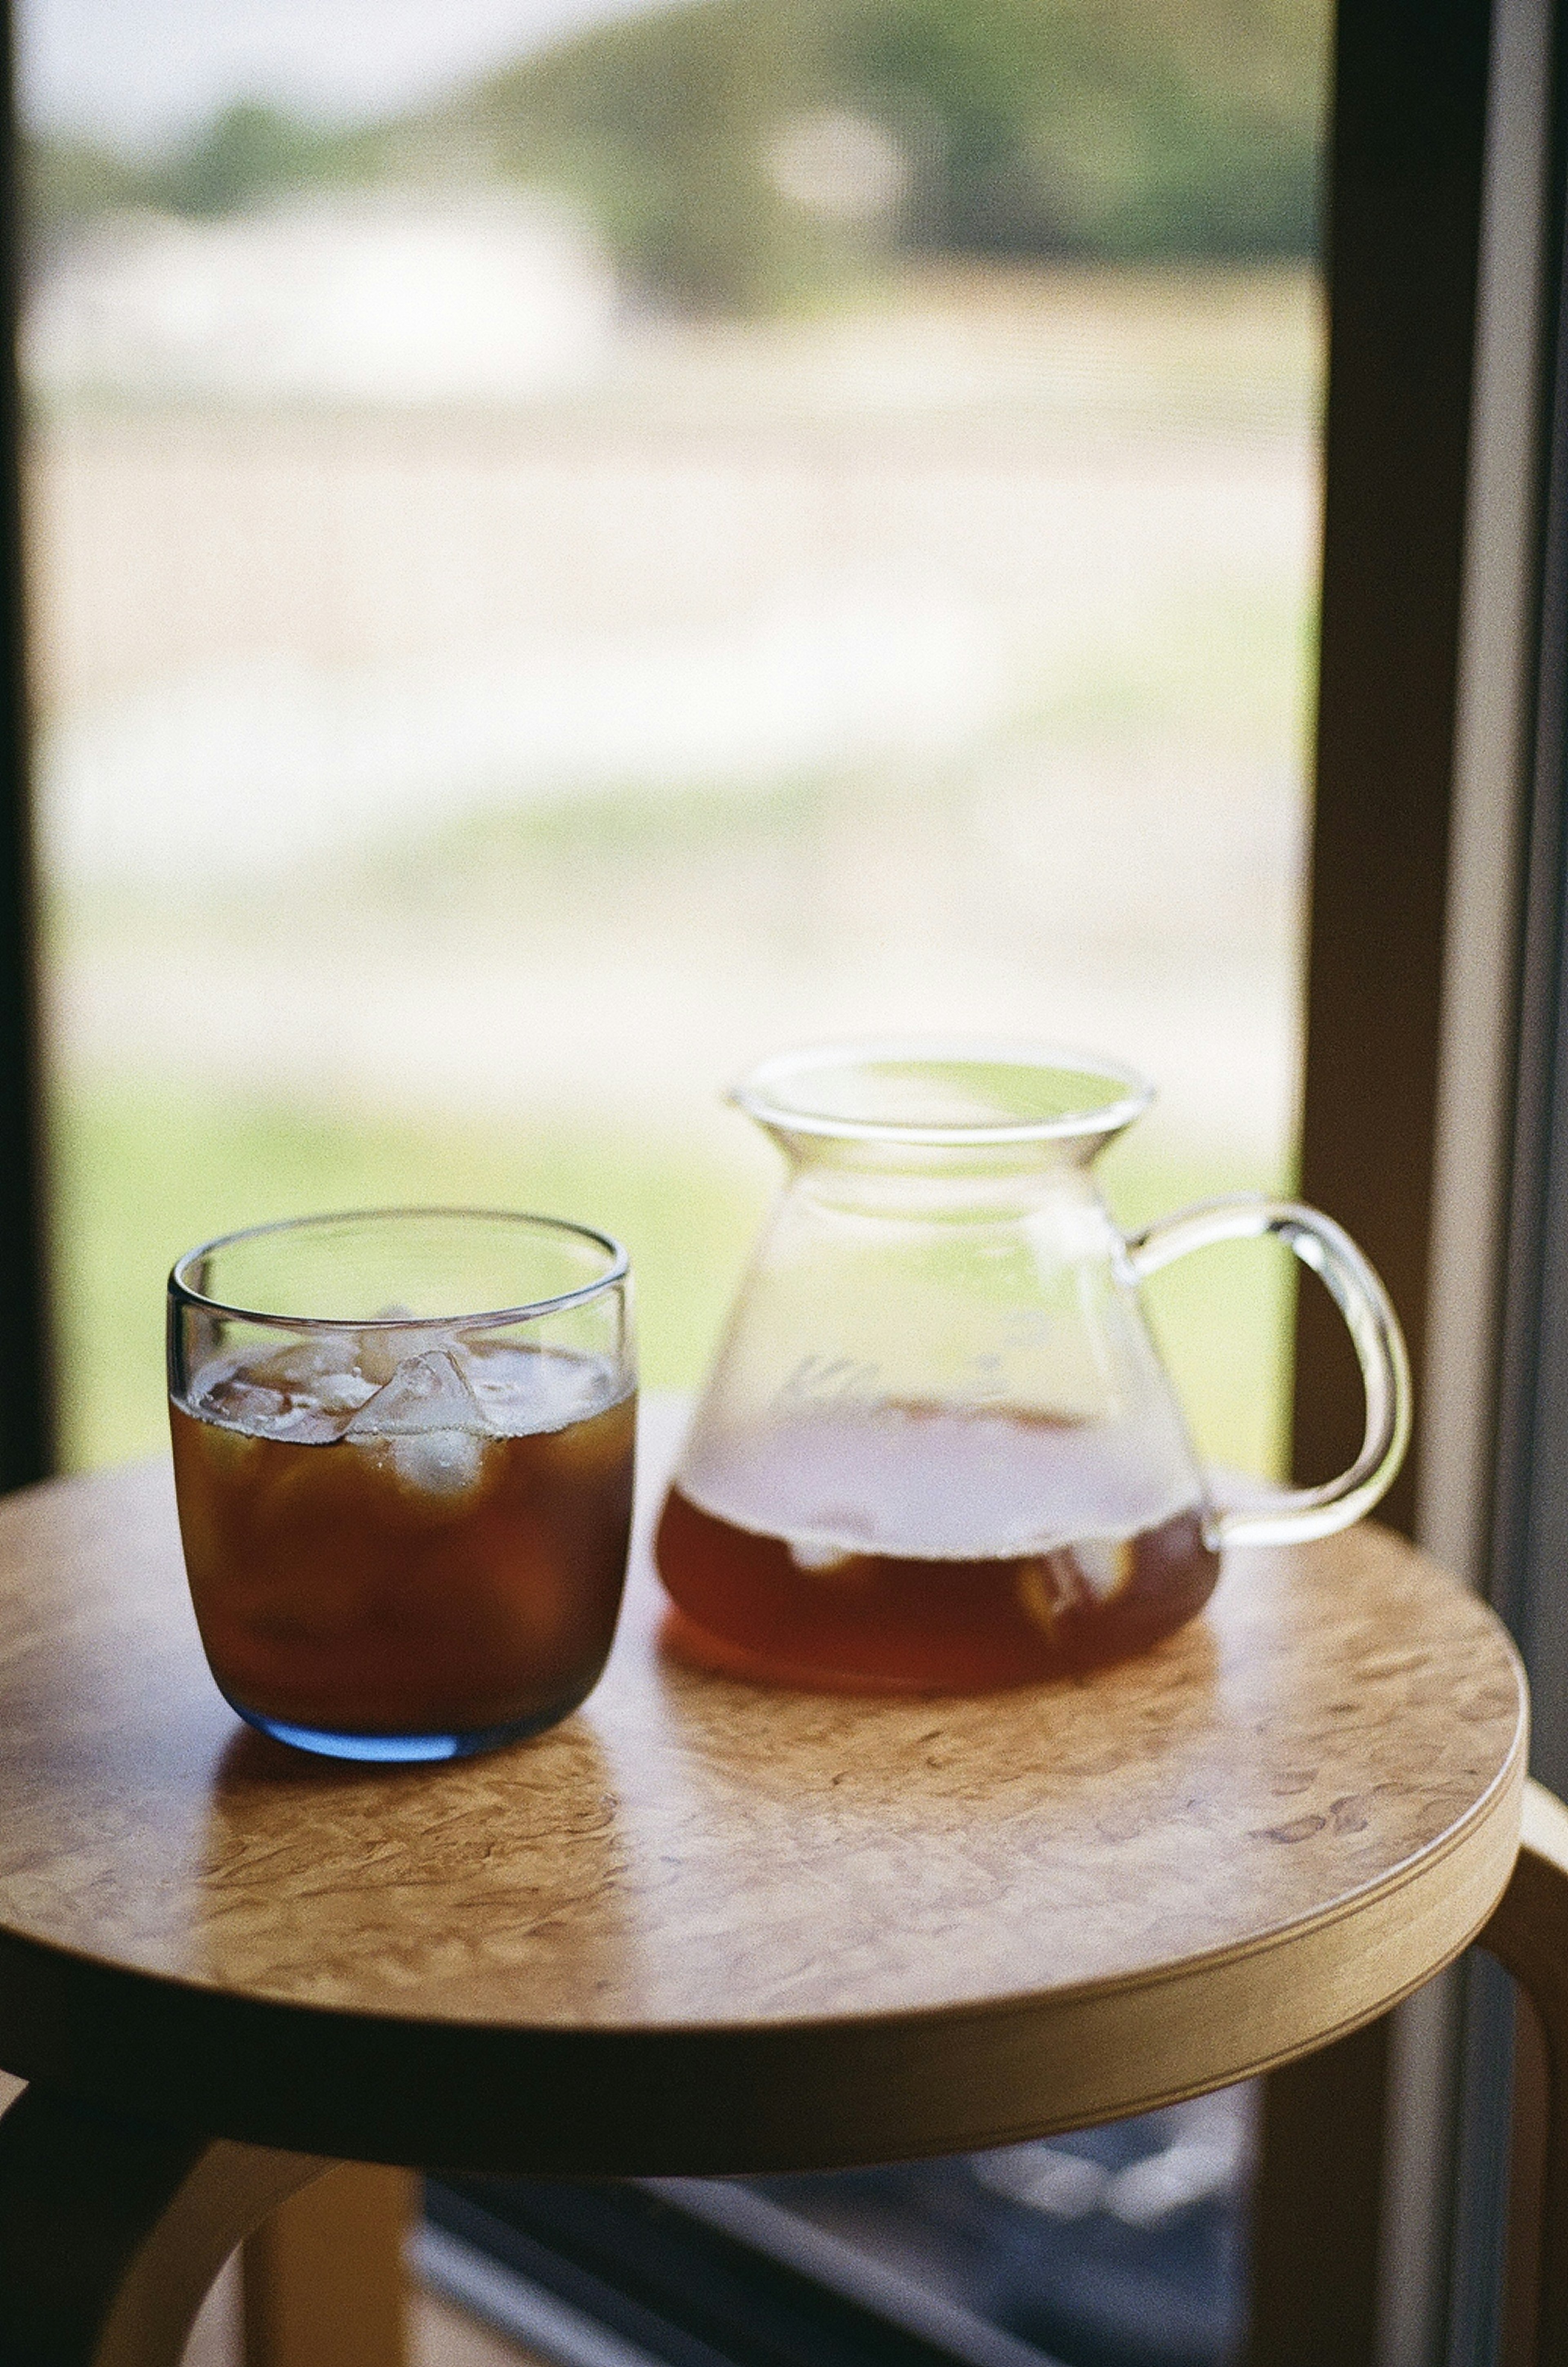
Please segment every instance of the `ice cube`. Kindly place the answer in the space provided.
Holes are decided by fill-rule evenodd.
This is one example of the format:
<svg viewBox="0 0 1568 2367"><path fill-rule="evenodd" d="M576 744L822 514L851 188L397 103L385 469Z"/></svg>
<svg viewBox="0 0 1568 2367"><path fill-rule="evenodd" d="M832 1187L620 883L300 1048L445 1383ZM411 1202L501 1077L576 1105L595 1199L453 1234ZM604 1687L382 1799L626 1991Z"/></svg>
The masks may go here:
<svg viewBox="0 0 1568 2367"><path fill-rule="evenodd" d="M287 1443L313 1445L334 1444L344 1428L344 1415L328 1410L311 1398L301 1395L284 1400L281 1410L256 1426L264 1435Z"/></svg>
<svg viewBox="0 0 1568 2367"><path fill-rule="evenodd" d="M605 1409L617 1396L617 1371L608 1358L547 1348L538 1349L512 1342L479 1340L455 1343L455 1355L487 1416L491 1432L500 1436L524 1436L566 1429Z"/></svg>
<svg viewBox="0 0 1568 2367"><path fill-rule="evenodd" d="M788 1542L790 1559L802 1570L816 1575L829 1573L842 1568L852 1559L859 1558L850 1548L834 1544L799 1539Z"/></svg>
<svg viewBox="0 0 1568 2367"><path fill-rule="evenodd" d="M351 1415L366 1404L376 1393L377 1385L356 1371L324 1376L315 1383L311 1394L317 1406L328 1416Z"/></svg>
<svg viewBox="0 0 1568 2367"><path fill-rule="evenodd" d="M517 1435L537 1426L529 1417L536 1396L538 1357L531 1352L507 1344L481 1340L464 1343L459 1351L463 1373L483 1409L489 1426L499 1435Z"/></svg>
<svg viewBox="0 0 1568 2367"><path fill-rule="evenodd" d="M187 1401L193 1410L218 1424L254 1432L264 1432L288 1408L288 1392L254 1381L249 1372L228 1360L210 1364L197 1374L190 1386Z"/></svg>
<svg viewBox="0 0 1568 2367"><path fill-rule="evenodd" d="M342 1331L290 1341L240 1365L233 1387L249 1392L249 1407L241 1418L265 1435L302 1444L329 1444L340 1434L344 1420L373 1396L376 1386L355 1368L359 1342L355 1331Z"/></svg>
<svg viewBox="0 0 1568 2367"><path fill-rule="evenodd" d="M468 1492L480 1477L491 1427L452 1349L430 1349L400 1364L390 1379L354 1414L342 1433L351 1442L384 1443L397 1476L410 1488L427 1494L448 1496Z"/></svg>
<svg viewBox="0 0 1568 2367"><path fill-rule="evenodd" d="M543 1392L547 1417L545 1426L555 1430L584 1421L614 1402L616 1393L615 1366L604 1356L557 1352L547 1357L549 1370Z"/></svg>
<svg viewBox="0 0 1568 2367"><path fill-rule="evenodd" d="M482 1477L488 1446L487 1439L461 1430L437 1430L419 1433L393 1436L384 1441L384 1450L402 1485L420 1495L448 1498L462 1497L474 1489Z"/></svg>
<svg viewBox="0 0 1568 2367"><path fill-rule="evenodd" d="M410 1335L401 1330L367 1327L356 1336L357 1370L378 1388L392 1381L400 1363L408 1357L412 1343ZM382 1308L379 1314L389 1321L407 1317L411 1310L396 1304ZM425 1332L422 1335L427 1347L446 1343Z"/></svg>
<svg viewBox="0 0 1568 2367"><path fill-rule="evenodd" d="M410 1436L451 1429L483 1437L491 1433L485 1413L450 1347L438 1347L408 1358L398 1365L391 1377L355 1411L344 1433L349 1438Z"/></svg>
<svg viewBox="0 0 1568 2367"><path fill-rule="evenodd" d="M358 1345L357 1335L351 1331L291 1341L264 1355L245 1362L243 1368L247 1380L293 1394L319 1395L321 1382L343 1378L355 1373Z"/></svg>

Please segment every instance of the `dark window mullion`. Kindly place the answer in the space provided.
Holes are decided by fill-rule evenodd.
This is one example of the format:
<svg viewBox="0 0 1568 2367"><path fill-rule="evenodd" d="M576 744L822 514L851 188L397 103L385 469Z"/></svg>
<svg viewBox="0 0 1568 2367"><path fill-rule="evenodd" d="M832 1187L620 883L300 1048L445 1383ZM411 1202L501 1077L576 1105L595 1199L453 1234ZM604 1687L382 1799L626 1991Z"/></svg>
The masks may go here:
<svg viewBox="0 0 1568 2367"><path fill-rule="evenodd" d="M1301 1189L1348 1226L1384 1275L1408 1335L1419 1393L1423 1383L1441 1053L1441 1023L1491 17L1488 0L1338 0L1327 253L1330 327L1321 651L1307 976ZM1388 2056L1387 2021L1268 2079L1254 2225L1254 2323L1249 2357L1260 2367L1371 2367L1378 2339ZM1299 1477L1320 1480L1349 1462L1359 1438L1361 1392L1326 1296L1309 1285L1299 1302L1295 1375L1295 1449ZM1418 1476L1413 1458L1379 1515L1409 1532Z"/></svg>
<svg viewBox="0 0 1568 2367"><path fill-rule="evenodd" d="M0 300L6 313L6 364L0 380L0 432L4 451L0 493L0 728L5 740L0 819L0 1489L38 1479L52 1467L54 1445L45 1269L46 1212L36 927L36 886L29 793L28 708L25 655L20 402L16 347L21 260L12 10L0 0L4 219L0 235Z"/></svg>

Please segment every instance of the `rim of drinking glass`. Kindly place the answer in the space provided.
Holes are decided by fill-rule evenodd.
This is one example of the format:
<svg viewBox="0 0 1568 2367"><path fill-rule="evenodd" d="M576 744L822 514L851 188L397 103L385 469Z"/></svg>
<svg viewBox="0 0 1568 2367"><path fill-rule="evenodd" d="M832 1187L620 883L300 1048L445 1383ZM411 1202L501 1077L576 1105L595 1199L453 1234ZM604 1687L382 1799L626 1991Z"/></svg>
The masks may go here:
<svg viewBox="0 0 1568 2367"><path fill-rule="evenodd" d="M1080 1048L1028 1039L923 1036L877 1037L809 1045L772 1055L752 1068L730 1089L727 1098L757 1120L792 1134L833 1138L964 1148L1081 1138L1119 1130L1145 1113L1156 1096L1156 1086L1138 1070L1121 1059ZM986 1124L912 1123L819 1113L775 1101L768 1089L813 1068L841 1069L877 1062L1069 1070L1120 1089L1107 1101L1055 1117Z"/></svg>
<svg viewBox="0 0 1568 2367"><path fill-rule="evenodd" d="M461 1325L494 1328L586 1304L629 1276L629 1253L615 1238L591 1226L532 1212L506 1211L458 1206L359 1209L270 1221L214 1237L181 1254L169 1272L169 1296L186 1305L225 1317L276 1328L411 1332ZM443 1316L389 1315L367 1318L295 1315L250 1308L208 1296L185 1280L186 1270L198 1258L242 1242L272 1235L334 1225L424 1220L452 1218L539 1229L591 1241L607 1252L611 1262L604 1274L573 1290L499 1308L457 1311Z"/></svg>

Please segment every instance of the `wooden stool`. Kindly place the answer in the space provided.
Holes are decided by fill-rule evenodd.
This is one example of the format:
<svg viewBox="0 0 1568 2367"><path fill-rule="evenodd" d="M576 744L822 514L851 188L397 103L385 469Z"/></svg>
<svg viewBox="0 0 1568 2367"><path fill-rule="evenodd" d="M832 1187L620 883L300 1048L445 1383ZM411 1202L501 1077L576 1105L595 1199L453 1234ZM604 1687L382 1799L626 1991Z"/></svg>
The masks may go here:
<svg viewBox="0 0 1568 2367"><path fill-rule="evenodd" d="M33 2083L0 2123L0 2350L9 2367L171 2367L221 2259L286 2196L339 2160L518 2173L627 2175L812 2169L997 2146L1134 2112L1249 2077L1380 2016L1482 1934L1536 1998L1559 2064L1568 2064L1568 1812L1526 1784L1524 1680L1494 1615L1399 1541L1369 1526L1308 1549L1235 1553L1209 1614L1150 1655L1087 1679L987 1697L881 1702L769 1692L682 1669L658 1649L659 1595L641 1546L611 1669L583 1712L535 1742L469 1761L389 1771L301 1758L239 1726L210 1685L189 1610L164 1468L51 1484L0 1504L0 2064ZM1540 2358L1568 2357L1567 2159L1560 2106L1552 2152Z"/></svg>

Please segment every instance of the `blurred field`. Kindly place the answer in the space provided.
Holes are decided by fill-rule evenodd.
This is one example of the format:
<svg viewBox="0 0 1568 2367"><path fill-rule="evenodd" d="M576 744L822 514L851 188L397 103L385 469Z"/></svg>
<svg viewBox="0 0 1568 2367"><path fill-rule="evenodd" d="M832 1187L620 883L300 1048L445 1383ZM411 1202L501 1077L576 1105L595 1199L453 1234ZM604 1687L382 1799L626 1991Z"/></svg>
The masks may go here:
<svg viewBox="0 0 1568 2367"><path fill-rule="evenodd" d="M1159 1078L1179 1128L1276 1158L1292 1123L1298 870L1315 511L1316 293L1304 274L1000 273L897 289L864 313L808 323L628 331L614 370L581 401L513 412L81 408L39 419L32 484L42 825L52 879L56 1043L68 1070L130 1064L288 1092L482 1108L615 1107L679 1131L734 1070L779 1040L857 1027L949 1025L1101 1041Z"/></svg>
<svg viewBox="0 0 1568 2367"><path fill-rule="evenodd" d="M768 1154L715 1096L749 1062L784 1041L941 1026L1086 1043L1141 1062L1162 1087L1161 1107L1113 1157L1129 1221L1200 1193L1269 1183L1289 1169L1295 1081L1298 878L1315 506L1316 293L1304 273L964 270L900 280L858 311L723 326L631 322L592 389L531 407L46 403L35 429L31 500L67 1452L78 1465L147 1450L162 1436L158 1334L164 1274L175 1252L223 1228L313 1207L430 1198L536 1206L607 1224L637 1262L649 1383L689 1387L700 1372L769 1185ZM1277 1452L1284 1299L1262 1252L1219 1253L1158 1286L1201 1439L1222 1460L1268 1468Z"/></svg>

